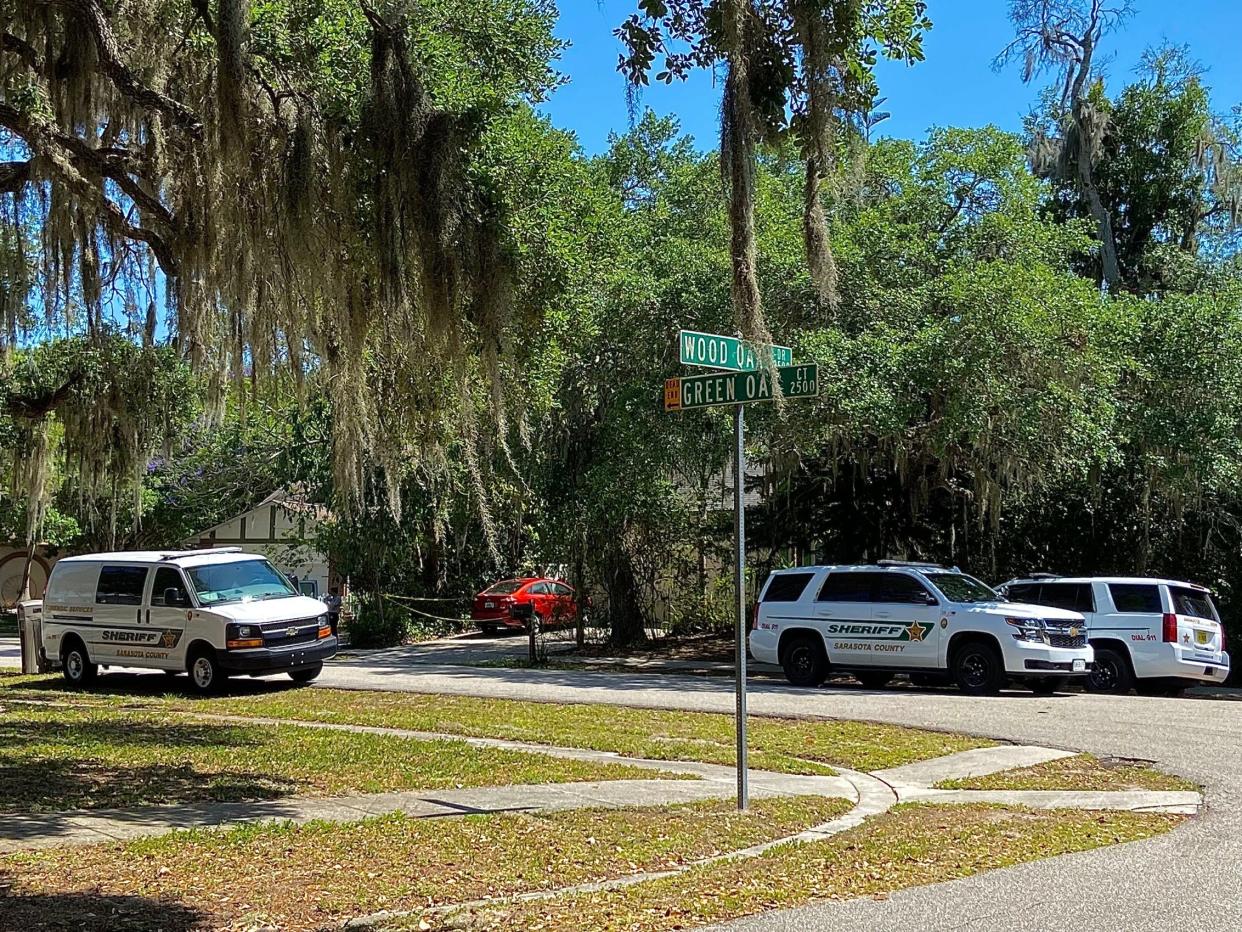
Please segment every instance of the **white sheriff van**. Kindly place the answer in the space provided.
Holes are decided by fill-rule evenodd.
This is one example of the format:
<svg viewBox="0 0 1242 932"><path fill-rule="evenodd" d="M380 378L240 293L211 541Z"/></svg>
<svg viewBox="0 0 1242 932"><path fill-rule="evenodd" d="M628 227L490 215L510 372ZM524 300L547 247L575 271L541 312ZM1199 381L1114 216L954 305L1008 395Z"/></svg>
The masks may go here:
<svg viewBox="0 0 1242 932"><path fill-rule="evenodd" d="M908 673L915 682L931 682L952 678L963 691L973 694L994 694L1011 679L1021 680L1038 693L1051 693L1069 677L1085 677L1094 660L1082 615L1073 611L1005 602L994 590L958 570L937 565L883 561L873 566L814 566L775 571L769 578L756 605L749 650L757 661L781 664L790 683L801 686L819 686L831 670L847 671L871 689L883 687L897 672Z"/></svg>
<svg viewBox="0 0 1242 932"><path fill-rule="evenodd" d="M84 687L92 682L99 666L146 667L174 674L188 671L193 689L204 694L219 690L229 676L286 673L298 683L313 680L337 650L324 603L297 593L287 579L264 558L233 548L170 552L121 552L68 557L57 562L48 581L41 613L43 658L50 667L60 666L68 683Z"/></svg>
<svg viewBox="0 0 1242 932"><path fill-rule="evenodd" d="M1117 577L1062 577L1050 574L1041 574L1012 580L999 587L1008 597L1041 605L1056 606L1081 612L1087 619L1096 661L1086 684L1091 691L1127 694L1133 687L1142 694L1176 695L1189 686L1224 682L1230 671L1230 657L1225 651L1225 632L1207 587L1168 579Z"/></svg>

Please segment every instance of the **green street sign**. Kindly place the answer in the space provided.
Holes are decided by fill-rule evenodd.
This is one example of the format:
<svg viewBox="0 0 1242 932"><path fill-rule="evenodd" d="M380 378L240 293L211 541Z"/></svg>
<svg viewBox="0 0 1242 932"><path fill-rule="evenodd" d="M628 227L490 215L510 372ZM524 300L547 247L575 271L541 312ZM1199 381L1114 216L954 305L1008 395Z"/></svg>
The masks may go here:
<svg viewBox="0 0 1242 932"><path fill-rule="evenodd" d="M752 344L734 337L683 330L678 335L680 363L688 365L745 372L766 368L765 354L770 354L775 366L790 366L793 362L792 350L788 347L764 344Z"/></svg>
<svg viewBox="0 0 1242 932"><path fill-rule="evenodd" d="M664 410L671 411L774 400L774 396L770 373L765 370L753 372L735 372L673 378L666 380L664 394ZM783 395L788 398L812 397L818 395L818 364L778 367L777 372Z"/></svg>

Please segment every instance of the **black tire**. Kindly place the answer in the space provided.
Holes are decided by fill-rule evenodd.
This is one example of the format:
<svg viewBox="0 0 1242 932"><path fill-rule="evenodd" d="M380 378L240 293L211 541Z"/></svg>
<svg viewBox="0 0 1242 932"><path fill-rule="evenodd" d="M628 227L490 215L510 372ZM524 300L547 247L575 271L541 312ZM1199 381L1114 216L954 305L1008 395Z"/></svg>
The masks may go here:
<svg viewBox="0 0 1242 932"><path fill-rule="evenodd" d="M893 677L893 673L874 671L869 671L865 672L856 672L852 675L859 681L861 685L868 689L878 690L883 688L889 684Z"/></svg>
<svg viewBox="0 0 1242 932"><path fill-rule="evenodd" d="M1028 681L1027 685L1036 695L1045 696L1049 696L1065 688L1066 678L1057 676L1049 676L1045 677L1034 678Z"/></svg>
<svg viewBox="0 0 1242 932"><path fill-rule="evenodd" d="M828 676L828 662L821 639L809 633L796 633L789 636L782 651L781 664L789 683L801 687L815 687L821 685Z"/></svg>
<svg viewBox="0 0 1242 932"><path fill-rule="evenodd" d="M82 641L75 636L66 640L62 647L61 653L62 673L68 685L74 688L87 688L95 682L98 671L98 665L90 661L88 653Z"/></svg>
<svg viewBox="0 0 1242 932"><path fill-rule="evenodd" d="M1110 646L1099 646L1094 649L1095 659L1086 679L1086 689L1091 692L1110 694L1128 694L1135 684L1135 680L1129 657L1124 651Z"/></svg>
<svg viewBox="0 0 1242 932"><path fill-rule="evenodd" d="M187 662L187 670L192 691L200 695L213 695L223 691L228 676L220 667L213 649L200 647L192 651Z"/></svg>
<svg viewBox="0 0 1242 932"><path fill-rule="evenodd" d="M955 649L950 665L951 672L960 690L969 695L995 695L1005 685L1006 679L1002 658L995 646L983 640L973 640L965 643Z"/></svg>
<svg viewBox="0 0 1242 932"><path fill-rule="evenodd" d="M309 683L319 676L323 668L322 662L315 665L292 671L288 674L293 681L297 683Z"/></svg>

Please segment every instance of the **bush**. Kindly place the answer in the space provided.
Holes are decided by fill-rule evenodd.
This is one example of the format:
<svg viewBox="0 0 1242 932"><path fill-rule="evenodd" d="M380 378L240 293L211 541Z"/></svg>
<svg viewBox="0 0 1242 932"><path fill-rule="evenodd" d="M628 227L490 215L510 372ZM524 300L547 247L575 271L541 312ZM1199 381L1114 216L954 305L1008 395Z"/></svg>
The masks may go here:
<svg viewBox="0 0 1242 932"><path fill-rule="evenodd" d="M392 601L384 600L381 608L377 596L366 596L361 599L357 613L350 622L348 629L351 647L371 648L396 646L405 642L411 635L412 623L410 613Z"/></svg>
<svg viewBox="0 0 1242 932"><path fill-rule="evenodd" d="M459 633L470 626L469 621L447 620L425 617L409 610L390 598L383 599L381 611L378 596L368 595L360 598L358 611L347 628L350 638L350 646L364 648L390 647L406 643L432 639Z"/></svg>

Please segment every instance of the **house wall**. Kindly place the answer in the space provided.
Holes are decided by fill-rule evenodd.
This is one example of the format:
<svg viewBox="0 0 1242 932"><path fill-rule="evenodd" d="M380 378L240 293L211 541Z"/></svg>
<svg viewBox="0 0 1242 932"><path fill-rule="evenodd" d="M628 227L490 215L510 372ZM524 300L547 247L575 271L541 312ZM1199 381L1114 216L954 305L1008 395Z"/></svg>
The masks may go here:
<svg viewBox="0 0 1242 932"><path fill-rule="evenodd" d="M247 552L263 555L287 575L296 575L304 592L313 582L313 597L326 596L329 587L336 585L327 556L316 549L313 544L319 522L315 517L276 503L262 505L215 527L192 539L182 542L188 547L240 546Z"/></svg>

